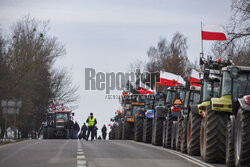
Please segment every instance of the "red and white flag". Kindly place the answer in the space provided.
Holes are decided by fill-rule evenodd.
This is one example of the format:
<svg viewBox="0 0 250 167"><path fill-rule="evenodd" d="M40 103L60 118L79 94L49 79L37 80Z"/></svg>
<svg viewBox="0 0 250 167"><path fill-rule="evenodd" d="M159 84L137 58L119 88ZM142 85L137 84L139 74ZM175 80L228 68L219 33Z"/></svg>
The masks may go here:
<svg viewBox="0 0 250 167"><path fill-rule="evenodd" d="M53 106L55 110L57 110L54 100L53 101Z"/></svg>
<svg viewBox="0 0 250 167"><path fill-rule="evenodd" d="M160 80L159 85L172 86L180 85L184 85L185 83L184 79L181 76L177 75L167 72L161 71L160 74Z"/></svg>
<svg viewBox="0 0 250 167"><path fill-rule="evenodd" d="M153 90L145 84L141 82L140 81L139 92L139 93L143 94L147 94L145 95L150 94L155 94L154 90Z"/></svg>
<svg viewBox="0 0 250 167"><path fill-rule="evenodd" d="M199 83L202 81L198 78L200 78L199 73L200 72L196 72L198 71L192 69L190 79L190 86L194 86L201 87L201 85Z"/></svg>
<svg viewBox="0 0 250 167"><path fill-rule="evenodd" d="M227 40L226 36L224 32L224 28L220 25L212 25L202 24L202 40Z"/></svg>

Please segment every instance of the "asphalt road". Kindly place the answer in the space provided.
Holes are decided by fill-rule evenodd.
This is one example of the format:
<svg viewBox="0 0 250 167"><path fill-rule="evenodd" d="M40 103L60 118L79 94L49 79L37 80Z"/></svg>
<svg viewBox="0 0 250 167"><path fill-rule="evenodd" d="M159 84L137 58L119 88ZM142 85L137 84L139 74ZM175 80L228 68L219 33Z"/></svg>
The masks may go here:
<svg viewBox="0 0 250 167"><path fill-rule="evenodd" d="M201 161L199 157L191 157L178 152L160 147L153 146L149 144L140 143L132 141L118 141L114 140L110 141L101 141L57 140L30 140L22 142L0 146L0 167L72 167L128 167L183 167L225 167L225 165L219 164L207 164Z"/></svg>

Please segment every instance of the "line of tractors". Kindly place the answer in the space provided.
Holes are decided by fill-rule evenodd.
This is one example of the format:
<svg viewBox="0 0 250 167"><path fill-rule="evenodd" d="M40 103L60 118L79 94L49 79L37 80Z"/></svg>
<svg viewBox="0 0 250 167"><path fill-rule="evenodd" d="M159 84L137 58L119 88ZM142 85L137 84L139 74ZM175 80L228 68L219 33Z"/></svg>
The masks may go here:
<svg viewBox="0 0 250 167"><path fill-rule="evenodd" d="M231 60L223 61L219 59L215 61L210 58L206 59L202 56L200 60L201 74L202 78L199 86L190 86L188 80L185 86L164 87L162 90L153 95L137 96L129 96L120 100L123 111L116 114L111 120L113 122L109 135L109 139L114 140L134 140L139 142L152 143L153 145L162 146L166 148L176 150L189 155L201 156L204 161L210 163L225 163L229 167L238 166L236 167L250 166L250 71L250 67L240 66L235 66Z"/></svg>

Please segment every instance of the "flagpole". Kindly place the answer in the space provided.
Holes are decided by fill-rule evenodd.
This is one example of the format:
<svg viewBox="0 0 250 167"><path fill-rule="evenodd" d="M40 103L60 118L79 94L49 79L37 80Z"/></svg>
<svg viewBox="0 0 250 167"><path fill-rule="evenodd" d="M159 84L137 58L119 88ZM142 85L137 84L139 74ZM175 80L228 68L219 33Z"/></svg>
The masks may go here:
<svg viewBox="0 0 250 167"><path fill-rule="evenodd" d="M201 23L201 57L204 57L203 49L203 45L202 34L202 20Z"/></svg>

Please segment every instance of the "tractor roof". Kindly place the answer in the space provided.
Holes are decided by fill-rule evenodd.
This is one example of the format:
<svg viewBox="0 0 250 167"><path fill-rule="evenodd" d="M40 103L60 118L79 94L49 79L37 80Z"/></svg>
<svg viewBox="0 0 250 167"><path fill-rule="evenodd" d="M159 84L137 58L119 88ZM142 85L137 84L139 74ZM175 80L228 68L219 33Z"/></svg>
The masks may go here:
<svg viewBox="0 0 250 167"><path fill-rule="evenodd" d="M230 71L232 67L236 67L239 68L240 71L247 71L245 72L249 71L250 73L250 67L246 66L229 66L222 68L222 71Z"/></svg>
<svg viewBox="0 0 250 167"><path fill-rule="evenodd" d="M67 111L54 111L52 112L59 113L71 113L72 111L73 110L69 110Z"/></svg>

